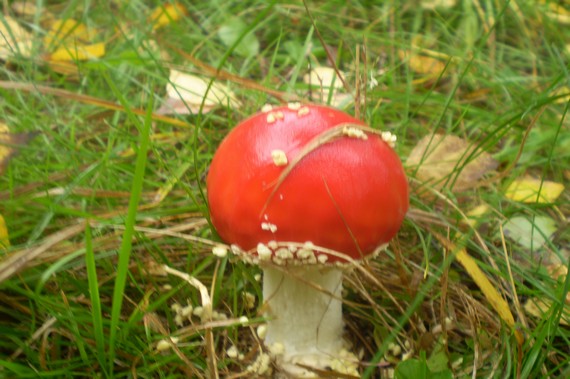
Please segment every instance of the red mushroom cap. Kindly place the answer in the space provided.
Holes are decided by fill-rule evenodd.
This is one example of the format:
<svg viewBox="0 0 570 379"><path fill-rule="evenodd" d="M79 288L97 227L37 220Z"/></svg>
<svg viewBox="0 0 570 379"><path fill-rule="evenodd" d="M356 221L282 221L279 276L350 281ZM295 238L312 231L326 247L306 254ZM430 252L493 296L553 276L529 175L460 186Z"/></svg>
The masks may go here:
<svg viewBox="0 0 570 379"><path fill-rule="evenodd" d="M313 105L301 106L297 104L273 109L250 117L234 128L222 142L213 158L207 179L207 193L212 223L222 239L245 250L254 250L260 243L273 247L289 242L303 243L307 242L348 255L354 259L361 259L392 239L400 227L408 208L408 185L402 165L396 153L379 135L366 133L363 138L344 136L320 145L299 160L280 183L280 176L311 141L324 132L341 124L365 125L360 121L336 109ZM336 255L318 261L337 262L344 260ZM285 259L294 257L295 249L291 248Z"/></svg>

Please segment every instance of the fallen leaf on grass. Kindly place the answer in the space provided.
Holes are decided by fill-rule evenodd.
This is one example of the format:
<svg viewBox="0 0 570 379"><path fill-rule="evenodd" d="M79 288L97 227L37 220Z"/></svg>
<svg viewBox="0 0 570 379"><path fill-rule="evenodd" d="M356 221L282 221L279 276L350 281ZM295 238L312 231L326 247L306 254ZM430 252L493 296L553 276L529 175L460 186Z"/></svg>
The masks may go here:
<svg viewBox="0 0 570 379"><path fill-rule="evenodd" d="M156 113L161 115L170 114L194 114L199 112L202 104L204 102L202 112L206 113L218 106L228 106L232 108L239 108L241 104L231 90L221 83L215 82L210 86L210 79L206 79L193 75L180 72L175 70L171 70L169 82L166 86L166 92L167 96L164 103Z"/></svg>
<svg viewBox="0 0 570 379"><path fill-rule="evenodd" d="M312 86L316 86L325 90L330 91L328 90L343 89L343 81L346 77L345 73L339 70L338 73L333 68L327 67L317 67L312 69L309 73L305 75L303 79L305 83Z"/></svg>
<svg viewBox="0 0 570 379"><path fill-rule="evenodd" d="M483 220L487 217L487 213L491 210L490 209L489 205L485 204L481 204L476 206L467 212L466 213L467 218L465 222L474 228Z"/></svg>
<svg viewBox="0 0 570 379"><path fill-rule="evenodd" d="M5 221L2 215L0 213L0 251L6 250L6 249L10 247L9 235Z"/></svg>
<svg viewBox="0 0 570 379"><path fill-rule="evenodd" d="M171 4L161 5L155 8L151 14L149 18L149 22L153 25L153 31L167 25L174 21L176 21L187 15L187 10L182 4L178 3L173 3Z"/></svg>
<svg viewBox="0 0 570 379"><path fill-rule="evenodd" d="M95 32L84 24L73 19L66 19L64 20L57 20L53 22L48 32L44 38L44 43L46 47L51 53L45 56L46 63L55 72L73 77L78 76L78 68L75 62L89 60L102 57L106 52L106 47L104 43L91 43L95 36Z"/></svg>
<svg viewBox="0 0 570 379"><path fill-rule="evenodd" d="M0 175L3 173L10 159L18 153L18 146L25 145L29 140L35 136L35 133L22 133L14 134L10 133L7 125L0 123Z"/></svg>
<svg viewBox="0 0 570 379"><path fill-rule="evenodd" d="M67 46L58 48L49 56L50 60L55 61L83 61L97 58L101 57L105 55L105 43L94 43L96 44L85 45Z"/></svg>
<svg viewBox="0 0 570 379"><path fill-rule="evenodd" d="M567 264L559 263L552 263L554 264L547 265L546 268L551 278L557 281L562 281L564 280L568 273L568 268ZM570 304L570 293L567 293L567 300Z"/></svg>
<svg viewBox="0 0 570 379"><path fill-rule="evenodd" d="M454 191L460 192L477 186L482 177L496 168L498 163L486 152L478 150L474 144L455 136L435 134L426 136L419 141L410 154L406 162L409 167L416 170L416 177L437 189L448 186Z"/></svg>
<svg viewBox="0 0 570 379"><path fill-rule="evenodd" d="M512 200L527 203L552 203L557 199L564 190L564 186L559 183L528 177L517 179L510 184L505 193L506 197Z"/></svg>
<svg viewBox="0 0 570 379"><path fill-rule="evenodd" d="M514 330L515 325L515 321L507 302L490 281L474 259L470 256L465 248L461 246L457 246L446 238L436 233L433 234L441 244L448 250L455 253L455 260L460 263L468 274L479 288L487 300L503 321ZM523 339L522 335L517 329L514 332L518 342L522 345ZM464 236L457 232L456 239L460 239Z"/></svg>
<svg viewBox="0 0 570 379"><path fill-rule="evenodd" d="M488 279L484 272L479 267L475 260L467 253L466 249L462 248L456 254L455 259L462 265L469 275L481 290L486 298L498 314L502 320L506 322L512 329L515 324L514 318L506 301L500 294L492 283Z"/></svg>
<svg viewBox="0 0 570 379"><path fill-rule="evenodd" d="M549 299L539 298L530 298L524 305L524 309L526 313L532 316L536 317L540 319L544 319L551 310L554 305L553 301ZM570 300L567 294L565 303L563 307L562 312L560 319L560 324L567 326L570 326Z"/></svg>
<svg viewBox="0 0 570 379"><path fill-rule="evenodd" d="M506 236L515 242L529 250L536 250L542 247L550 238L556 230L556 223L552 218L545 216L537 216L532 219L522 216L518 216L509 219L505 224L503 228Z"/></svg>
<svg viewBox="0 0 570 379"><path fill-rule="evenodd" d="M67 19L54 21L43 40L47 49L52 49L67 45L73 46L73 45L89 43L94 37L94 33L84 24L73 19Z"/></svg>
<svg viewBox="0 0 570 379"><path fill-rule="evenodd" d="M440 76L445 69L446 65L441 61L437 59L427 56L419 54L415 52L406 50L398 50L398 56L400 60L407 62L407 63L411 70L423 76L436 77Z"/></svg>
<svg viewBox="0 0 570 379"><path fill-rule="evenodd" d="M32 35L10 16L0 17L0 59L7 60L19 54L25 57L30 57L32 50Z"/></svg>
<svg viewBox="0 0 570 379"><path fill-rule="evenodd" d="M343 81L346 77L345 73L339 70L338 73L332 68L328 67L315 67L307 74L303 78L304 83L312 87L311 94L310 93L311 100L324 103L328 103L329 97L331 105L337 108L343 107L351 103L354 100L352 94L343 93L340 91L344 88Z"/></svg>

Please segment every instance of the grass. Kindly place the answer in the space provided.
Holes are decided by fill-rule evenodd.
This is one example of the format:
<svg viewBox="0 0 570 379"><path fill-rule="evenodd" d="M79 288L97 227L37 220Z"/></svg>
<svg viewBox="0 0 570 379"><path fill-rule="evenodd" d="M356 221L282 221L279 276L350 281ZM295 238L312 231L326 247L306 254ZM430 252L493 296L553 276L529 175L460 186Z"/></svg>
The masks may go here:
<svg viewBox="0 0 570 379"><path fill-rule="evenodd" d="M557 262L569 267L568 190L552 203L512 201L504 193L511 182L526 175L568 186L570 161L569 86L570 28L557 21L550 5L537 2L459 2L453 7L427 11L413 2L308 2L314 25L302 2L182 2L188 15L154 31L148 19L157 2L126 2L57 2L23 17L7 9L33 36L33 55L14 57L0 68L0 120L14 133L37 132L0 176L0 214L5 218L12 247L0 252L0 273L11 272L0 284L0 377L214 377L242 377L261 349L254 330L262 321L259 270L231 258L215 258L210 247L218 239L209 226L204 181L214 150L230 129L264 104L290 99L308 100L312 91L301 81L310 66L330 65L321 38L352 89L365 83L359 99L344 109L376 128L398 134L397 150L404 162L422 137L438 134L457 136L491 154L498 163L497 171L486 171L482 184L452 191L467 163L460 160L442 188L417 176L417 168L409 166L412 211L386 253L364 266L372 276L347 275L345 316L351 340L362 354L362 377L385 378L405 356L427 364L432 373L450 369L456 377L569 377L570 331L563 314L568 312L569 274L557 279L547 269ZM211 112L184 116L158 116L152 113L162 104L170 68L209 74L219 68L241 103L240 107L220 106ZM93 41L106 43L106 54L98 59L76 62L77 74L63 75L46 63L41 41L51 22L45 10L58 17L77 19L97 31ZM508 303L516 323L514 329L504 322L469 275L455 260L451 244L461 243ZM555 231L544 247L524 248L503 232L509 220L521 215L533 222L543 215L555 220ZM197 315L179 325L172 304L199 306L206 302L229 318L204 324ZM420 60L420 68L398 53L408 51L418 45L445 70L429 71L430 60ZM162 264L191 275L207 288L207 296L179 277L165 274ZM484 203L489 207L474 227L465 226L461 215ZM525 304L532 299L548 300L551 305L540 318L530 313ZM229 25L236 39L220 40L219 27ZM226 353L233 344L244 354L243 359L230 358ZM244 299L246 291L257 299L253 308ZM160 340L166 340L171 348L157 351ZM237 321L243 315L250 320L244 325ZM518 344L514 330L525 338Z"/></svg>

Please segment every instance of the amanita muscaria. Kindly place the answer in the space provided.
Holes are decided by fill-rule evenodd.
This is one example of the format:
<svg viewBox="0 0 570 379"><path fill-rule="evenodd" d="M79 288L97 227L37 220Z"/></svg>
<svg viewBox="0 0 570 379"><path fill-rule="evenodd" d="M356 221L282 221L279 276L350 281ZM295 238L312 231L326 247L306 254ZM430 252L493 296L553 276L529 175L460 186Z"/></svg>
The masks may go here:
<svg viewBox="0 0 570 379"><path fill-rule="evenodd" d="M233 246L233 250L249 262L259 264L264 272L263 293L266 304L267 328L265 343L279 353L276 358L279 365L296 374L308 374L306 370L294 368L297 363L314 367L338 369L338 356L344 348L341 293L343 270L370 255L380 252L399 230L408 208L408 184L401 162L391 146L395 139L390 133L379 133L347 114L329 107L294 103L280 108L266 107L234 128L222 142L213 158L207 180L207 193L212 224L222 239Z"/></svg>

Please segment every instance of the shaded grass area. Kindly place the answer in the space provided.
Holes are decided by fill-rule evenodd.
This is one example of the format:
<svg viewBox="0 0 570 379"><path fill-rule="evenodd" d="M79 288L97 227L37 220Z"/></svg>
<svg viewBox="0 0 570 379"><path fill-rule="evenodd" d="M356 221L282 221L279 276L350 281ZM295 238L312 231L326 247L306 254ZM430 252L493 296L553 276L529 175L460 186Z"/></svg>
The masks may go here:
<svg viewBox="0 0 570 379"><path fill-rule="evenodd" d="M556 21L545 4L512 2L508 4L465 2L430 12L411 2L312 2L308 5L325 46L321 42L302 2L182 2L188 15L155 31L148 19L156 3L136 1L103 4L61 3L46 7L59 17L77 19L97 30L97 39L106 44L106 55L96 60L77 62L78 75L62 75L44 62L41 42L47 23L40 13L15 17L34 33L36 55L14 59L1 67L0 80L23 84L25 90L0 88L0 120L14 132L39 132L0 176L0 213L7 222L11 246L3 255L21 254L25 266L13 265L10 278L0 283L0 377L99 377L209 377L217 370L221 377L241 377L262 349L254 328L263 322L259 270L231 258L214 258L210 248L218 239L209 227L203 182L215 148L233 126L266 103L309 98L313 91L301 80L310 67L328 65L326 48L354 90L359 84L361 96L344 110L359 114L370 126L398 134L397 150L404 162L420 138L437 133L461 137L492 154L500 166L480 183L462 192L453 191L454 176L464 168L460 164L443 187L415 179L416 168L408 167L412 188L411 211L400 233L383 256L363 266L371 276L347 275L345 314L350 338L362 358L363 377L386 377L402 359L425 357L434 373L449 367L457 377L568 377L569 326L560 323L570 281L567 274L559 280L547 270L555 263L569 264L568 190L553 204L516 202L504 197L505 189L514 179L526 175L569 185L570 141L567 88L570 30ZM161 105L170 68L205 73L199 62L280 92L271 94L236 79L225 82L240 98L242 107L219 106L214 112L157 119L150 114ZM466 235L465 246L509 304L524 342L520 345L478 288L436 236L452 240L460 232ZM531 219L546 215L556 220L556 232L544 247L527 250L504 236L501 226L517 214ZM209 290L213 308L229 318L205 323L197 314L180 322L172 304L201 306L201 293L178 277L165 275L162 264L193 275ZM442 64L443 72L416 68L404 55L416 47ZM534 317L522 306L530 299L548 299L551 305L542 317ZM246 24L233 43L225 43L218 32L223 25L238 25L238 19ZM473 228L467 225L462 215L482 203L490 207ZM158 342L171 336L180 338L169 350L157 351ZM86 95L118 105L114 108L72 95ZM244 354L242 359L228 357L226 353L233 344ZM44 91L35 85L65 90L70 96ZM253 308L247 301L245 292L256 298Z"/></svg>

